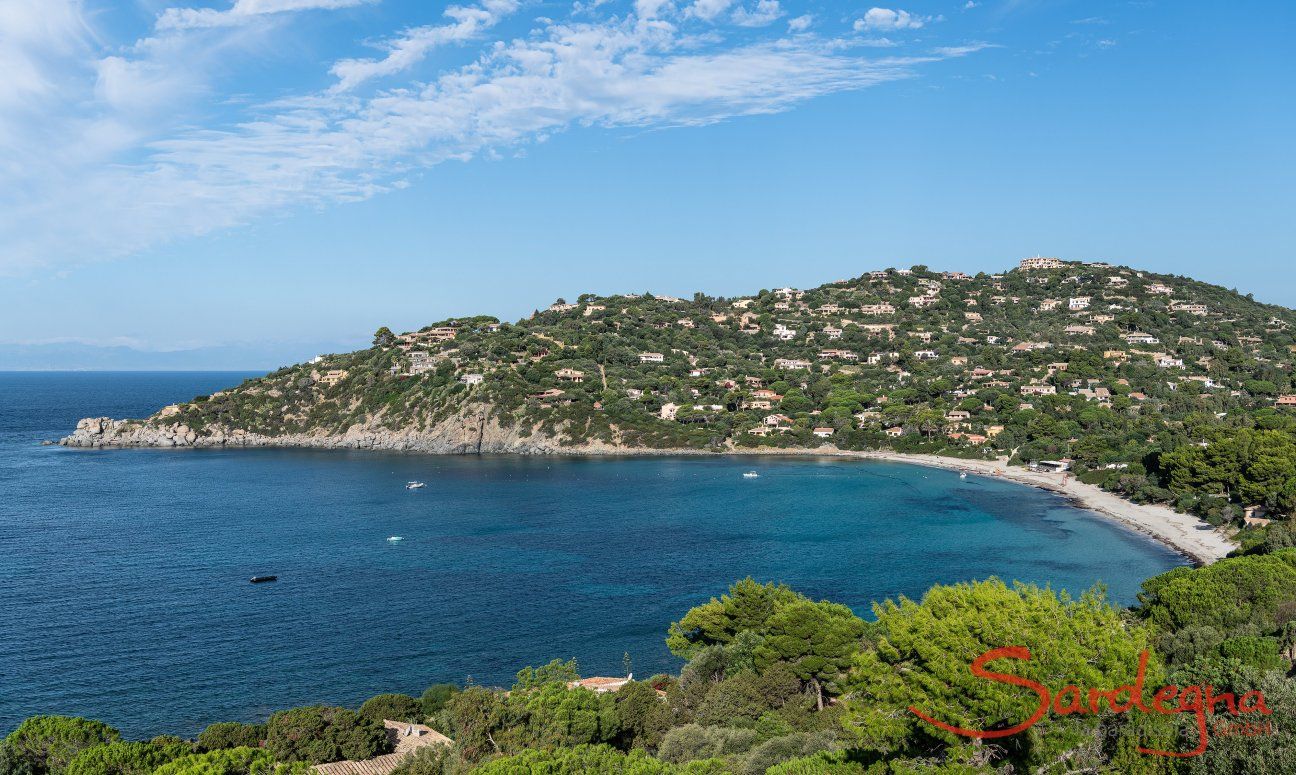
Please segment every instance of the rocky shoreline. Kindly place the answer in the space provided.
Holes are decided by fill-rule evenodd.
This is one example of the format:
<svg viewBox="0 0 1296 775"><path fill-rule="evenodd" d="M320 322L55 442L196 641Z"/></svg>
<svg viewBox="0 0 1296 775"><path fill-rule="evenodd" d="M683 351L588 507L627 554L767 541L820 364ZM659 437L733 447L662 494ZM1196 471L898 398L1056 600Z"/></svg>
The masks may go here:
<svg viewBox="0 0 1296 775"><path fill-rule="evenodd" d="M104 418L86 418L79 421L75 431L58 442L62 446L80 448L276 448L361 449L417 452L431 454L517 453L530 454L552 452L556 444L550 439L539 437L528 439L491 425L472 432L464 424L447 422L428 431L395 431L371 427L357 426L340 435L322 434L291 434L268 436L237 429L217 429L201 434L183 424L159 425L141 421Z"/></svg>
<svg viewBox="0 0 1296 775"><path fill-rule="evenodd" d="M831 447L783 449L731 447L721 451L630 447L601 443L571 444L560 438L503 427L481 413L463 412L424 430L392 430L373 425L354 426L342 434L294 434L268 436L235 429L218 428L202 434L181 423L161 424L156 421L118 420L103 417L81 419L73 433L57 442L64 447L95 449L112 448L288 448L341 449L440 454L591 455L604 456L683 455L708 456L718 454L765 456L812 455L881 460L962 470L1056 492L1080 506L1155 539L1198 564L1209 564L1227 555L1235 546L1232 539L1192 516L1158 505L1136 504L1099 488L1058 474L1041 473L1007 465L1007 460L975 460L885 451L847 451Z"/></svg>

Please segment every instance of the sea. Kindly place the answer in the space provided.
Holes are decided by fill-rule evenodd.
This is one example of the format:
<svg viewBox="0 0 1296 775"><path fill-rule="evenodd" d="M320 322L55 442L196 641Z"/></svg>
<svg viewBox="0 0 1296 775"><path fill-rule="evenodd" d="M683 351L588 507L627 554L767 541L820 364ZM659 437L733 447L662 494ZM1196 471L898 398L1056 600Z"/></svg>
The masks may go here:
<svg viewBox="0 0 1296 775"><path fill-rule="evenodd" d="M663 642L670 622L744 577L785 582L813 598L843 602L868 619L872 602L900 596L919 598L929 586L997 576L1080 593L1100 583L1116 603L1132 603L1143 580L1187 561L1164 546L1046 492L994 479L895 463L810 458L437 456L330 450L82 450L41 444L68 434L82 416L144 417L164 405L234 385L251 373L0 373L0 736L30 715L53 713L97 717L136 739L165 733L192 736L212 722L262 720L277 709L322 702L353 707L378 692L414 693L438 681L507 686L521 667L575 657L584 675L621 675L626 654L636 676L679 669ZM276 583L250 584L257 575L277 575Z"/></svg>

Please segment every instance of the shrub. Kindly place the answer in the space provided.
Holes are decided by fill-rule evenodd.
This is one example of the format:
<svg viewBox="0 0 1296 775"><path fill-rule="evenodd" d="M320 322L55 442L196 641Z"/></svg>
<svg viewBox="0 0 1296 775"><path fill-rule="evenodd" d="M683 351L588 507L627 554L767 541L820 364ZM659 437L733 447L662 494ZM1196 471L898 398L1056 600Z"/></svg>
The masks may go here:
<svg viewBox="0 0 1296 775"><path fill-rule="evenodd" d="M1226 640L1220 645L1219 650L1222 656L1238 660L1245 665L1263 670L1286 670L1288 665L1279 653L1279 644L1277 638L1258 636L1236 636Z"/></svg>
<svg viewBox="0 0 1296 775"><path fill-rule="evenodd" d="M422 705L419 700L404 694L392 693L378 695L368 700L362 704L359 710L360 715L379 722L386 720L415 722L420 720L423 716Z"/></svg>
<svg viewBox="0 0 1296 775"><path fill-rule="evenodd" d="M436 684L427 688L422 695L421 699L422 707L422 712L425 717L431 716L444 709L452 696L460 690L453 684Z"/></svg>
<svg viewBox="0 0 1296 775"><path fill-rule="evenodd" d="M467 772L470 766L459 757L452 747L442 745L422 746L403 759L391 775L456 775Z"/></svg>
<svg viewBox="0 0 1296 775"><path fill-rule="evenodd" d="M743 775L759 775L775 765L793 759L831 750L835 747L835 737L832 733L818 732L794 734L770 739L752 749L742 760L738 770Z"/></svg>
<svg viewBox="0 0 1296 775"><path fill-rule="evenodd" d="M184 743L159 744L140 742L119 742L87 748L70 761L65 771L66 775L151 775L159 766L193 753L193 747Z"/></svg>
<svg viewBox="0 0 1296 775"><path fill-rule="evenodd" d="M210 725L199 734L196 745L203 751L207 751L243 747L258 748L266 736L266 726L262 724L245 724L237 722L219 722Z"/></svg>
<svg viewBox="0 0 1296 775"><path fill-rule="evenodd" d="M264 750L242 747L194 754L177 759L161 766L154 771L154 775L307 775L310 771L308 766L303 763L288 765L276 763L273 755Z"/></svg>
<svg viewBox="0 0 1296 775"><path fill-rule="evenodd" d="M4 746L11 751L11 761L20 762L35 775L56 775L63 772L71 760L84 750L121 739L118 731L100 722L77 717L55 716L36 716L23 721L4 741Z"/></svg>
<svg viewBox="0 0 1296 775"><path fill-rule="evenodd" d="M589 773L606 773L626 775L707 775L725 772L718 762L697 762L683 766L676 766L653 759L640 751L625 754L606 746L580 746L573 748L562 748L551 750L529 750L517 755L495 759L474 770L474 775L528 775L541 772L547 775L585 775Z"/></svg>
<svg viewBox="0 0 1296 775"><path fill-rule="evenodd" d="M390 751L391 745L383 725L379 722L343 708L319 706L311 706L278 712L271 716L267 725L266 750L279 762L306 762L317 764L349 759L354 760L370 758Z"/></svg>
<svg viewBox="0 0 1296 775"><path fill-rule="evenodd" d="M719 727L704 727L693 723L670 729L664 737L658 752L658 757L673 764L714 758L746 752L756 744L758 736L754 730Z"/></svg>

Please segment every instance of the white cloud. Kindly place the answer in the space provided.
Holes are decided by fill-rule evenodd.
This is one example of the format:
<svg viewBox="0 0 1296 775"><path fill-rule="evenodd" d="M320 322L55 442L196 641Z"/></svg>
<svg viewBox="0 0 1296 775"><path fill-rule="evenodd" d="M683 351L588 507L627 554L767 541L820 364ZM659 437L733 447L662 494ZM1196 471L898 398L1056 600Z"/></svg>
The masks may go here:
<svg viewBox="0 0 1296 775"><path fill-rule="evenodd" d="M857 39L839 40L772 30L743 35L741 43L728 42L712 23L687 30L682 15L669 21L633 15L551 23L523 38L500 42L486 38L466 63L380 91L365 82L379 73L396 75L418 57L392 58L417 29L396 37L371 69L334 73L352 88L308 92L272 100L225 100L212 71L280 39L284 26L250 24L195 31L171 29L129 47L97 45L74 0L64 0L68 15L49 33L39 11L60 0L30 0L18 26L12 4L0 0L5 57L21 50L29 85L0 95L24 109L0 111L0 273L62 267L134 253L172 241L243 225L264 217L361 200L398 187L444 161L515 155L573 126L616 128L702 126L741 117L785 111L817 97L913 77L921 65L964 52L907 57L867 55ZM514 0L495 0L449 13L449 28L476 17L470 9L498 14L517 7ZM480 39L483 26L475 29L461 40Z"/></svg>
<svg viewBox="0 0 1296 775"><path fill-rule="evenodd" d="M370 79L392 75L403 71L422 61L430 51L441 45L464 42L476 38L519 7L517 0L487 0L476 6L450 6L444 13L453 21L449 24L418 27L408 30L401 36L387 43L388 54L382 59L345 59L334 64L330 72L339 79L334 91L350 90Z"/></svg>
<svg viewBox="0 0 1296 775"><path fill-rule="evenodd" d="M809 29L813 22L813 15L806 14L789 20L788 25L789 32L803 32Z"/></svg>
<svg viewBox="0 0 1296 775"><path fill-rule="evenodd" d="M754 7L750 9L743 7L736 8L732 15L733 22L739 26L752 27L758 27L767 25L785 15L778 0L758 0Z"/></svg>
<svg viewBox="0 0 1296 775"><path fill-rule="evenodd" d="M958 46L950 46L938 47L934 49L934 53L944 58L957 58L991 48L998 48L998 44L993 44L981 42L977 42Z"/></svg>
<svg viewBox="0 0 1296 775"><path fill-rule="evenodd" d="M156 25L158 30L175 30L233 26L246 23L258 17L284 13L311 10L335 10L370 3L377 0L237 0L229 10L221 11L215 9L167 8L159 15Z"/></svg>
<svg viewBox="0 0 1296 775"><path fill-rule="evenodd" d="M673 10L674 7L670 0L635 0L635 10L636 14L640 19L649 20L657 18L665 14L666 11Z"/></svg>
<svg viewBox="0 0 1296 775"><path fill-rule="evenodd" d="M62 60L87 51L92 35L82 19L80 2L76 0L2 0L0 4L0 87L0 127L4 124L7 112L34 106L57 90L56 79L52 71L59 68Z"/></svg>
<svg viewBox="0 0 1296 775"><path fill-rule="evenodd" d="M698 0L686 9L686 14L693 17L708 21L712 21L716 19L733 5L734 0Z"/></svg>
<svg viewBox="0 0 1296 775"><path fill-rule="evenodd" d="M907 11L873 7L868 10L863 17L855 21L854 26L855 31L873 30L890 31L922 28L926 22L930 21L931 17L917 16Z"/></svg>

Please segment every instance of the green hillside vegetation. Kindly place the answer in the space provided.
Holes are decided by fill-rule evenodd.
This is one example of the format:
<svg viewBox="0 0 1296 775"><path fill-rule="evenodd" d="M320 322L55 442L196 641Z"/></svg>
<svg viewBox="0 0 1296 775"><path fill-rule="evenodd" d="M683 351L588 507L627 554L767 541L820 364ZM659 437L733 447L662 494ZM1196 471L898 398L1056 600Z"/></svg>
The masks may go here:
<svg viewBox="0 0 1296 775"><path fill-rule="evenodd" d="M765 290L745 298L581 295L509 324L486 316L446 320L403 335L381 328L368 349L286 368L154 416L153 423L183 423L199 433L239 430L274 436L292 433L339 434L352 427L426 430L450 418L487 418L526 437L548 437L574 448L593 443L655 449L807 448L827 444L846 450L887 449L968 457L1008 457L1013 464L1066 459L1078 476L1136 501L1168 503L1218 524L1241 523L1246 507L1285 517L1296 507L1296 411L1293 384L1296 313L1207 283L1100 264L1061 262L1058 267L969 276L926 269L887 270L804 290Z"/></svg>
<svg viewBox="0 0 1296 775"><path fill-rule="evenodd" d="M1290 676L1296 652L1296 548L1225 559L1204 569L1180 568L1146 581L1137 607L1119 610L1096 589L1075 597L1030 585L986 581L934 587L920 600L894 599L875 604L869 621L836 603L811 600L784 585L739 581L723 595L690 609L668 629L666 643L684 662L678 674L661 674L601 694L579 685L579 666L571 660L522 669L509 689L437 684L423 697L381 694L356 711L311 706L275 713L264 725L214 723L192 743L169 737L129 743L104 723L45 715L28 719L0 742L0 775L302 775L314 763L375 757L391 750L378 718L390 710L443 731L453 743L424 747L400 761L398 775L566 773L854 775L897 773L1286 773L1296 771L1296 681ZM956 726L982 730L1010 729L1029 717L1038 703L1034 690L972 675L972 660L994 648L1026 646L1032 658L996 661L994 669L1059 691L1065 683L1107 691L1136 682L1143 652L1145 697L1164 685L1212 687L1213 693L1261 691L1268 710L1266 731L1249 737L1212 732L1205 753L1188 759L1154 756L1137 750L1192 751L1199 740L1192 714L1116 713L1100 702L1098 713L1049 713L1025 731L978 742L921 721L911 707ZM1222 704L1209 719L1213 730L1233 719Z"/></svg>

